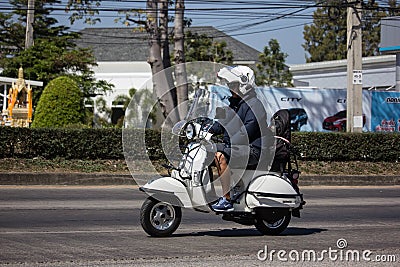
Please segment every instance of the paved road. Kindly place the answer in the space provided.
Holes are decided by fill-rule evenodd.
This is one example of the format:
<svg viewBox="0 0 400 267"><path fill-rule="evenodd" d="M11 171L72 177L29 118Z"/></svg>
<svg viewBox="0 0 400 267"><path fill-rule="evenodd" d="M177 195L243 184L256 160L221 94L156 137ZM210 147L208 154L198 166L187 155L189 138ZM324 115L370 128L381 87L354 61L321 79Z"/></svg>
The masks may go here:
<svg viewBox="0 0 400 267"><path fill-rule="evenodd" d="M223 221L217 216L184 210L181 226L171 238L150 238L142 231L138 218L140 206L146 196L133 187L0 187L0 266L170 266L178 264L182 266L265 266L270 265L289 266L296 261L310 267L313 251L325 261L311 264L319 266L378 266L376 260L385 260L379 266L400 266L400 186L390 187L308 187L303 189L307 203L301 219L293 218L289 227L281 236L261 236L254 228ZM336 242L343 238L341 245L347 242L347 247L339 249ZM352 252L360 256L359 263L352 259ZM368 258L375 262L367 262Z"/></svg>

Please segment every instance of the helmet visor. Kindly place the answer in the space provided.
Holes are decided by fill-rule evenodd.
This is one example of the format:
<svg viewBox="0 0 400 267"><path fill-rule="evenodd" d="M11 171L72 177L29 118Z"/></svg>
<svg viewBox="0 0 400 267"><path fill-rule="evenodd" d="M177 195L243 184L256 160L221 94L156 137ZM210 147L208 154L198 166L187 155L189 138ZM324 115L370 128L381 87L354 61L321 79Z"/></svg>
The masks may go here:
<svg viewBox="0 0 400 267"><path fill-rule="evenodd" d="M234 92L239 92L240 85L239 81L232 81L234 82L229 82L226 84L229 89Z"/></svg>
<svg viewBox="0 0 400 267"><path fill-rule="evenodd" d="M230 90L239 88L240 84L240 82L236 80L232 81L228 81L228 79L218 76L218 84L222 85L223 86L228 87Z"/></svg>

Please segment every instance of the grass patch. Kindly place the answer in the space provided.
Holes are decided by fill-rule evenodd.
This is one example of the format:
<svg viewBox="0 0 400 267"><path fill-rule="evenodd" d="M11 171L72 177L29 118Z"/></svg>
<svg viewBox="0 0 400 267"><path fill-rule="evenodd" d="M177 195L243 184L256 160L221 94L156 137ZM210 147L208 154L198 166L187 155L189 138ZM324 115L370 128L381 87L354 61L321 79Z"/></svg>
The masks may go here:
<svg viewBox="0 0 400 267"><path fill-rule="evenodd" d="M122 173L129 172L128 168L124 160L67 160L60 158L49 160L39 158L31 159L21 159L9 158L7 159L0 159L0 172L5 172L75 172L92 173L99 172Z"/></svg>
<svg viewBox="0 0 400 267"><path fill-rule="evenodd" d="M128 174L130 171L125 160L67 160L60 158L49 160L39 158L31 159L22 159L8 158L6 159L0 159L0 172L65 172L69 173L73 172L94 173L104 172L109 173L124 173ZM400 175L400 163L386 162L368 162L358 161L344 162L306 161L299 161L299 168L303 175ZM166 174L167 170L161 165L166 162L155 161L152 165L146 162L139 162L130 163L131 171L138 174L151 172L155 169L162 174Z"/></svg>
<svg viewBox="0 0 400 267"><path fill-rule="evenodd" d="M400 175L400 162L369 162L359 161L339 162L333 161L329 162L321 161L299 161L299 167L302 173L302 174L315 175Z"/></svg>

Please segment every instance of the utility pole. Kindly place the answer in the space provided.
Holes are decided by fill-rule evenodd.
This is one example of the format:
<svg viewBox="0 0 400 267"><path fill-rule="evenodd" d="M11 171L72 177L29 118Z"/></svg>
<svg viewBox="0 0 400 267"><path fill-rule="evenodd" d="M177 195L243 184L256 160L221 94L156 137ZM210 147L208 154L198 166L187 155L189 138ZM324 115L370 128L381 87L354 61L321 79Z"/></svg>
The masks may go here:
<svg viewBox="0 0 400 267"><path fill-rule="evenodd" d="M33 46L33 32L34 14L35 4L35 0L28 0L27 19L26 28L26 32L25 49L27 49L32 46Z"/></svg>
<svg viewBox="0 0 400 267"><path fill-rule="evenodd" d="M355 0L351 2L348 2L347 15L347 132L362 132L363 123L362 108L362 32L361 28L362 6L362 0Z"/></svg>

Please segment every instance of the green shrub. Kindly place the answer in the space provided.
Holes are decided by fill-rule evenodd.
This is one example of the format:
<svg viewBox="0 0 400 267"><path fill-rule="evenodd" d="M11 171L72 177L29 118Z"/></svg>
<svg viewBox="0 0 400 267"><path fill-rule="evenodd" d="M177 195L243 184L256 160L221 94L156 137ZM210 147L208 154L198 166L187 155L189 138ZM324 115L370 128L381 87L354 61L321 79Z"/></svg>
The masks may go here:
<svg viewBox="0 0 400 267"><path fill-rule="evenodd" d="M143 147L140 140L143 136L144 131L135 129L125 133L125 139L131 143L129 146L128 151L123 151L122 138L122 130L115 128L94 129L44 128L22 128L0 127L0 145L2 148L0 151L0 158L29 158L40 157L46 159L62 158L69 159L124 159L124 152L131 158L135 160L140 160L149 158L153 160L164 159L164 155L160 143L160 132L152 130L146 130L145 134L146 147Z"/></svg>
<svg viewBox="0 0 400 267"><path fill-rule="evenodd" d="M69 159L124 159L124 155L131 160L140 160L149 158L153 160L165 160L162 144L160 131L150 130L145 131L136 129L126 130L122 137L122 130L114 128L98 129L78 129L60 128L56 129L46 128L20 128L0 127L0 158L29 158L40 157L46 159L62 158ZM364 133L297 133L292 134L292 142L297 149L303 160L315 161L343 161L396 162L400 161L400 134ZM124 143L129 145L124 152L122 138L124 138ZM145 138L146 147L142 147L142 138Z"/></svg>
<svg viewBox="0 0 400 267"><path fill-rule="evenodd" d="M321 133L303 133L297 132L292 135L292 143L297 147L302 159L310 160L331 161L351 161L355 160L372 161L381 161L396 162L400 160L400 134L394 133L387 134L383 133Z"/></svg>
<svg viewBox="0 0 400 267"><path fill-rule="evenodd" d="M55 79L50 82L49 83L44 90L40 98L34 115L34 119L32 125L33 128L37 128L41 127L46 128L59 128L71 125L83 125L85 114L82 94L76 83L68 77L63 76Z"/></svg>

